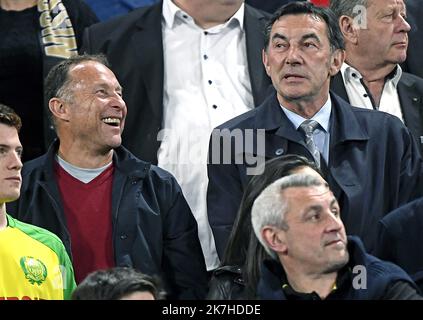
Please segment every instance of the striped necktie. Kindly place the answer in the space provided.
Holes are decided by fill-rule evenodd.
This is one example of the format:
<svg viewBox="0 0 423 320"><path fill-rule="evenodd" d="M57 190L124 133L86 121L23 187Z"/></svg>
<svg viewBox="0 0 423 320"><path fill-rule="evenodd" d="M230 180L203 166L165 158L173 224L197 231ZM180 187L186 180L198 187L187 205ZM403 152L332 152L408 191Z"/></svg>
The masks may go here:
<svg viewBox="0 0 423 320"><path fill-rule="evenodd" d="M307 119L309 120L306 120L300 125L299 130L303 132L305 137L305 142L308 149L312 155L317 166L320 168L320 153L314 141L313 137L313 133L315 130L319 125L318 121Z"/></svg>

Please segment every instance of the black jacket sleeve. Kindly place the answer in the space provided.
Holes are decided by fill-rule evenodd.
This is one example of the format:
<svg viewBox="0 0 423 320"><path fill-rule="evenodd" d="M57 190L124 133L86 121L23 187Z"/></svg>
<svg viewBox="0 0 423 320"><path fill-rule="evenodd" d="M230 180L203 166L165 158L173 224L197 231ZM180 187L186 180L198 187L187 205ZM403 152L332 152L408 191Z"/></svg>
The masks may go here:
<svg viewBox="0 0 423 320"><path fill-rule="evenodd" d="M183 195L180 187L174 178L172 177L168 179L166 187L162 189L161 196L163 199L173 199L166 213L163 219L163 270L169 281L175 286L172 290L172 296L168 298L187 299L205 299L207 288L207 273L203 254L198 236L198 230L196 221Z"/></svg>

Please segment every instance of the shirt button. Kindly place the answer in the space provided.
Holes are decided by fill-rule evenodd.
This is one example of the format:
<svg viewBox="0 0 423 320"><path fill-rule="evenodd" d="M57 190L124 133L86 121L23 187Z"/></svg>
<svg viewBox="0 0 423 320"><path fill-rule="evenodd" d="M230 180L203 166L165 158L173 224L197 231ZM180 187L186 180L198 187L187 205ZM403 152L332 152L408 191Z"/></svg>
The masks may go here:
<svg viewBox="0 0 423 320"><path fill-rule="evenodd" d="M204 31L204 35L208 35L208 32L206 31Z"/></svg>
<svg viewBox="0 0 423 320"><path fill-rule="evenodd" d="M352 75L355 79L357 77L356 73L352 73Z"/></svg>
<svg viewBox="0 0 423 320"><path fill-rule="evenodd" d="M275 155L278 156L282 155L284 152L283 148L280 148L275 151Z"/></svg>
<svg viewBox="0 0 423 320"><path fill-rule="evenodd" d="M208 58L208 57L205 53L203 56L204 60L207 60Z"/></svg>
<svg viewBox="0 0 423 320"><path fill-rule="evenodd" d="M184 14L183 17L183 18L187 19L188 17L188 16Z"/></svg>
<svg viewBox="0 0 423 320"><path fill-rule="evenodd" d="M368 96L368 94L364 94L363 97L367 98Z"/></svg>
<svg viewBox="0 0 423 320"><path fill-rule="evenodd" d="M120 239L123 240L127 239L127 235L126 234L122 234L121 236L120 234Z"/></svg>
<svg viewBox="0 0 423 320"><path fill-rule="evenodd" d="M216 105L211 106L215 109L219 108L216 106L218 105Z"/></svg>
<svg viewBox="0 0 423 320"><path fill-rule="evenodd" d="M211 85L212 84L212 80L208 80L209 85Z"/></svg>

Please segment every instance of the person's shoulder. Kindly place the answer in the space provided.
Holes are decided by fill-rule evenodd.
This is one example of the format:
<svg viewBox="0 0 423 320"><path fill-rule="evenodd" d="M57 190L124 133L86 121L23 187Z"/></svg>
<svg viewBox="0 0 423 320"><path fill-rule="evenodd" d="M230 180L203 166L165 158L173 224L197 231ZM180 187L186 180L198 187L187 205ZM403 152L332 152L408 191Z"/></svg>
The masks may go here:
<svg viewBox="0 0 423 320"><path fill-rule="evenodd" d="M404 83L405 85L410 86L416 85L420 88L422 88L423 86L423 78L407 72L403 72L400 79L400 83Z"/></svg>
<svg viewBox="0 0 423 320"><path fill-rule="evenodd" d="M230 129L228 130L239 129L255 129L257 117L259 117L268 109L270 104L273 103L274 98L274 94L272 94L263 101L263 103L255 108L233 118L227 121L215 128L215 130Z"/></svg>
<svg viewBox="0 0 423 320"><path fill-rule="evenodd" d="M350 259L354 260L350 261L352 265L360 265L366 268L366 271L370 276L375 277L398 276L403 277L406 279L408 278L405 272L398 266L393 263L379 259L379 258L367 252L362 241L359 237L355 236L348 236L348 250L350 254Z"/></svg>
<svg viewBox="0 0 423 320"><path fill-rule="evenodd" d="M28 175L36 171L42 170L44 168L46 161L47 156L45 153L44 155L24 163L21 174L22 174L23 177Z"/></svg>
<svg viewBox="0 0 423 320"><path fill-rule="evenodd" d="M380 132L381 126L385 126L385 129L389 129L387 128L398 130L404 129L406 128L402 121L398 117L382 111L374 110L363 108L358 107L350 106L353 113L360 122L367 124L369 128L373 128Z"/></svg>
<svg viewBox="0 0 423 320"><path fill-rule="evenodd" d="M115 149L120 169L129 170L130 175L137 173L144 177L144 179L149 179L156 183L163 182L175 182L176 180L171 173L166 170L159 167L141 159L137 157L124 147L122 146Z"/></svg>
<svg viewBox="0 0 423 320"><path fill-rule="evenodd" d="M381 223L387 226L393 226L393 225L398 227L403 226L405 230L409 229L411 225L418 223L418 225L423 225L423 196L410 202L392 211L386 215L381 219Z"/></svg>
<svg viewBox="0 0 423 320"><path fill-rule="evenodd" d="M25 223L19 220L8 215L8 221L10 227L19 229L20 231L24 233L31 238L43 244L53 250L57 254L61 254L65 251L62 241L53 233L45 229L31 224Z"/></svg>
<svg viewBox="0 0 423 320"><path fill-rule="evenodd" d="M244 129L253 128L253 125L255 121L255 118L257 114L257 109L254 109L247 112L233 118L220 125L215 129L219 130L226 129L232 130L235 129Z"/></svg>
<svg viewBox="0 0 423 320"><path fill-rule="evenodd" d="M265 20L265 21L269 20L272 15L271 14L267 12L256 8L248 4L245 4L245 11L252 16L260 20Z"/></svg>

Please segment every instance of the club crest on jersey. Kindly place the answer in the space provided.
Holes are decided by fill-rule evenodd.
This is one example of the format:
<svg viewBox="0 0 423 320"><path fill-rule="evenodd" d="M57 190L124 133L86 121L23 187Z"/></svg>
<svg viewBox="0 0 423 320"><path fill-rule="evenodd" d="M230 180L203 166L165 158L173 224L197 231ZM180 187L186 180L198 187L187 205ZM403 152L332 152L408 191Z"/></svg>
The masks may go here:
<svg viewBox="0 0 423 320"><path fill-rule="evenodd" d="M25 278L32 284L36 283L40 286L42 282L44 282L47 276L47 269L43 262L38 259L28 256L20 258L20 265L25 275Z"/></svg>

